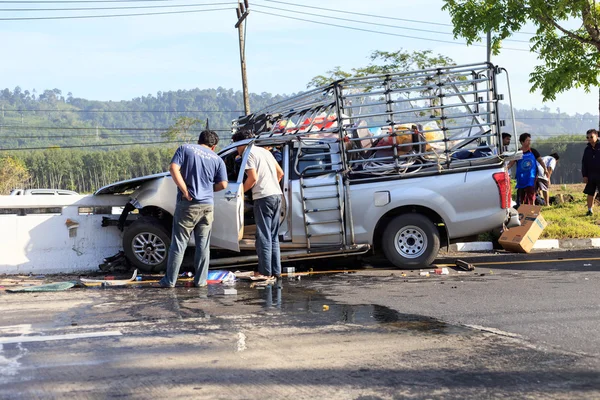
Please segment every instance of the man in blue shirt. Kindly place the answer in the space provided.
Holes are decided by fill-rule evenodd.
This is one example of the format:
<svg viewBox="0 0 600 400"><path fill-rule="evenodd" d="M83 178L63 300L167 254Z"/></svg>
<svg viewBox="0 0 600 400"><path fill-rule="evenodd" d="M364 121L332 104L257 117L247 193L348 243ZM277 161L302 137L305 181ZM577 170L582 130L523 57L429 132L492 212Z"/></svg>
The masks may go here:
<svg viewBox="0 0 600 400"><path fill-rule="evenodd" d="M186 144L179 147L173 157L169 169L173 180L178 187L177 204L173 220L173 229L169 251L166 274L158 284L162 287L174 287L176 282L179 271L192 231L194 232L196 245L194 262L195 272L194 283L196 287L206 286L210 256L210 249L209 244L213 218L213 202L214 192L225 189L228 183L226 169L224 162L214 151L219 139L214 131L205 130L200 133L198 144Z"/></svg>
<svg viewBox="0 0 600 400"><path fill-rule="evenodd" d="M510 162L507 168L510 169L516 162L517 166L517 170L515 175L517 192L517 205L524 204L534 205L535 201L537 172L537 163L539 162L544 170L544 174L549 175L546 166L538 151L531 147L531 135L528 133L522 133L519 138L523 155L522 159Z"/></svg>

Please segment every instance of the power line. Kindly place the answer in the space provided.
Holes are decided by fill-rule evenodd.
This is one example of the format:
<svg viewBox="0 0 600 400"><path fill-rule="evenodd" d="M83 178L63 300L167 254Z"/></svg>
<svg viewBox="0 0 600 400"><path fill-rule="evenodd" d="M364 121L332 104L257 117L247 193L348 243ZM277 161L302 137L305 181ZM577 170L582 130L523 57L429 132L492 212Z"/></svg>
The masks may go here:
<svg viewBox="0 0 600 400"><path fill-rule="evenodd" d="M118 17L146 16L159 15L182 14L205 12L217 11L230 10L235 8L230 7L228 8L222 8L206 10L197 10L175 11L166 12L148 13L119 14L103 15L93 15L71 16L42 17L27 17L5 18L0 18L0 21L11 21L34 20L50 20L73 19L107 18Z"/></svg>
<svg viewBox="0 0 600 400"><path fill-rule="evenodd" d="M52 146L37 147L17 148L0 148L0 151L11 151L34 150L64 149L81 148L106 147L125 146L137 145L160 144L168 144L177 143L181 144L183 141L163 141L159 142L141 142L119 143L104 144L84 145L62 146L58 147Z"/></svg>
<svg viewBox="0 0 600 400"><path fill-rule="evenodd" d="M439 43L446 43L458 45L467 45L467 43L456 42L452 41L425 38L416 36L411 36L392 33L360 28L353 27L317 21L289 16L267 12L258 10L253 11L257 13L263 14L296 20L314 23L329 26L336 27L353 30L379 34L391 36L408 38L413 39L429 41L433 41ZM505 47L502 49L508 50L521 51L530 53L532 51L525 49L509 48ZM482 45L473 44L470 46L477 47L486 47L488 46Z"/></svg>
<svg viewBox="0 0 600 400"><path fill-rule="evenodd" d="M99 110L55 109L17 109L15 110L5 109L2 111L9 112L20 112L18 113L27 112L71 112L94 113L244 113L240 110L223 111L219 110L186 110L188 111L180 110Z"/></svg>
<svg viewBox="0 0 600 400"><path fill-rule="evenodd" d="M13 0L15 1L7 0L1 0L0 4L47 4L70 3L117 3L140 2L156 2L173 1L171 0L55 0L51 1L35 0Z"/></svg>
<svg viewBox="0 0 600 400"><path fill-rule="evenodd" d="M453 27L454 25L452 24L436 22L401 18L378 15L356 12L326 8L299 4L274 0L262 0L266 2L276 3L300 7L334 12L348 14L363 16L407 22L424 24L431 25L435 25ZM518 34L535 35L535 33L525 32L515 32L513 33Z"/></svg>
<svg viewBox="0 0 600 400"><path fill-rule="evenodd" d="M335 20L351 22L374 25L396 29L400 29L412 31L438 34L449 35L453 36L453 32L446 32L424 29L407 27L387 24L375 23L367 21L363 21L352 19L342 18L338 17L312 13L302 12L282 8L259 5L254 6L259 7L276 10L289 12L297 14L307 15L312 16L316 16L322 18L335 19ZM522 43L529 43L529 41L521 40L516 40L506 39L505 41L517 42Z"/></svg>
<svg viewBox="0 0 600 400"><path fill-rule="evenodd" d="M38 8L16 9L17 8L9 9L0 9L0 12L28 12L51 11L75 11L98 10L110 10L133 9L154 9L158 8L191 7L213 6L222 5L234 5L238 3L232 2L222 2L220 3L190 4L182 5L167 5L145 6L138 6L116 7L93 7L71 8Z"/></svg>
<svg viewBox="0 0 600 400"><path fill-rule="evenodd" d="M14 125L0 125L0 128L21 129L33 129L56 130L108 130L131 131L168 131L171 127L159 128L138 128L116 127L112 128L108 127L60 127L52 126L48 127L40 126ZM211 129L209 130L218 131L231 131L231 129L222 128L220 129ZM194 132L200 132L204 129L197 130L188 130Z"/></svg>

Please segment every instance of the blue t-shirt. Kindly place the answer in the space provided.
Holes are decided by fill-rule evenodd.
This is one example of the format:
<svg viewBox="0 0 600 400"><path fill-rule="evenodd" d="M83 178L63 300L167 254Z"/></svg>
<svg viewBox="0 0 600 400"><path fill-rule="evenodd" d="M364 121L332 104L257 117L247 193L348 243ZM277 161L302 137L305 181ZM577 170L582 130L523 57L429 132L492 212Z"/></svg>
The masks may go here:
<svg viewBox="0 0 600 400"><path fill-rule="evenodd" d="M540 157L538 152L534 149L530 147L530 151L524 152L522 159L517 161L516 178L516 188L524 188L534 186L536 181L537 173L537 158Z"/></svg>
<svg viewBox="0 0 600 400"><path fill-rule="evenodd" d="M194 202L202 204L213 204L214 192L213 185L223 181L227 181L226 167L222 159L215 153L207 148L197 144L186 144L179 147L170 162L179 165L181 174L187 186L188 191ZM183 197L181 192L178 188L177 201L180 201Z"/></svg>

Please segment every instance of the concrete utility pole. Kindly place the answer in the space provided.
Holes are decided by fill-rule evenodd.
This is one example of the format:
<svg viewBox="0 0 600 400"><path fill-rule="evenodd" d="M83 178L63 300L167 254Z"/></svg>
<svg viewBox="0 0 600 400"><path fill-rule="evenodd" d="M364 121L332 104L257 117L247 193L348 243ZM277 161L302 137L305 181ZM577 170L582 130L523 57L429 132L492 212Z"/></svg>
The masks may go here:
<svg viewBox="0 0 600 400"><path fill-rule="evenodd" d="M489 30L487 33L487 62L490 63L491 61L491 33Z"/></svg>
<svg viewBox="0 0 600 400"><path fill-rule="evenodd" d="M238 6L236 9L238 20L234 27L238 29L239 35L240 59L241 64L242 82L243 90L244 108L246 116L251 113L250 108L246 72L245 47L245 34L243 22L249 14L249 5L248 0L244 0L243 4L241 0L237 0L239 1Z"/></svg>

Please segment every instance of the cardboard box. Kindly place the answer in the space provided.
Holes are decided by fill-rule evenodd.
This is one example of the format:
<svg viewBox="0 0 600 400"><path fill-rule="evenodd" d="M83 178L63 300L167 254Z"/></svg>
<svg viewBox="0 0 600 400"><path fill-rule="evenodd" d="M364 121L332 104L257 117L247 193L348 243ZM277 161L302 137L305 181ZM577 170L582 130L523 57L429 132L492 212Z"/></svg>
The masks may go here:
<svg viewBox="0 0 600 400"><path fill-rule="evenodd" d="M541 214L541 206L521 205L518 210L521 226L511 228L503 232L499 240L500 245L507 251L525 253L529 253L537 240L547 225L547 223Z"/></svg>

